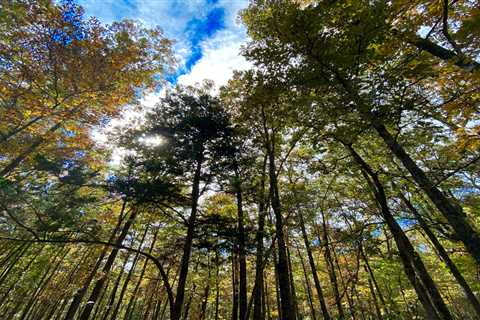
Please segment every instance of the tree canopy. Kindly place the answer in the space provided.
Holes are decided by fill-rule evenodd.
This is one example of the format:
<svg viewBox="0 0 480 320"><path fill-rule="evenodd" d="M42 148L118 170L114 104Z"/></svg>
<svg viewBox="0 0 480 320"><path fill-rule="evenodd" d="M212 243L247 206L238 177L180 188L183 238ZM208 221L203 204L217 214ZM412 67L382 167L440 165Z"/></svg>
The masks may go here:
<svg viewBox="0 0 480 320"><path fill-rule="evenodd" d="M250 70L236 71L228 83L217 90L211 80L194 86L170 85L163 80L174 68L173 40L167 39L160 28L147 28L137 21L123 20L107 25L88 17L74 1L3 1L0 5L0 250L0 318L9 320L88 319L254 320L345 319L480 319L480 3L476 1L412 1L252 0L239 16L250 37L240 53L253 64ZM120 115L126 106L137 106L142 119L109 130L108 148L95 142L92 132ZM159 100L153 107L141 106L141 97L156 91ZM111 149L126 151L119 165L110 163Z"/></svg>

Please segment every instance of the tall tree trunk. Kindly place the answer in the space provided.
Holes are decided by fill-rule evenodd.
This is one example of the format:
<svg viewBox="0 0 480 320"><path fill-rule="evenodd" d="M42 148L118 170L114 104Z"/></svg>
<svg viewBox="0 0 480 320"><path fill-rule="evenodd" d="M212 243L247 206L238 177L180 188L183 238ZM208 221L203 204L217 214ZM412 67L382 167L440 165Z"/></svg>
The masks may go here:
<svg viewBox="0 0 480 320"><path fill-rule="evenodd" d="M93 268L87 277L82 287L78 289L75 293L65 316L63 320L73 320L87 291L97 272L100 267L109 247L105 246L102 251L95 264ZM108 242L112 242L114 240L124 218L126 207L127 202L124 200L121 208L118 220L109 238Z"/></svg>
<svg viewBox="0 0 480 320"><path fill-rule="evenodd" d="M29 261L26 266L22 269L19 276L16 280L17 281L13 281L9 288L8 288L0 299L0 308L7 299L9 294L18 283L22 279L26 272L30 267L43 250L45 246L41 246L41 247L34 255Z"/></svg>
<svg viewBox="0 0 480 320"><path fill-rule="evenodd" d="M192 289L189 295L189 297L184 309L183 320L187 320L188 318L189 313L192 301L195 294L196 288L196 283L193 283Z"/></svg>
<svg viewBox="0 0 480 320"><path fill-rule="evenodd" d="M444 262L463 290L469 302L472 306L478 318L480 319L480 303L465 279L455 264L450 258L447 252L435 235L431 230L426 222L421 215L409 200L404 196L402 192L399 192L398 194L406 206L412 213L418 222L420 226L427 236L430 241L433 245L436 251L439 256Z"/></svg>
<svg viewBox="0 0 480 320"><path fill-rule="evenodd" d="M474 258L479 265L480 263L480 235L468 222L465 214L460 206L455 204L443 194L427 176L423 170L416 164L403 148L390 133L385 126L371 115L369 117L373 126L379 135L384 141L391 151L402 163L409 172L414 180L430 199L447 220L454 230L456 235L464 244L466 249Z"/></svg>
<svg viewBox="0 0 480 320"><path fill-rule="evenodd" d="M306 248L309 264L314 282L315 288L317 293L317 297L319 301L323 318L326 320L331 320L330 315L328 310L326 304L321 284L318 275L315 263L311 249L310 244L306 230L303 214L299 209L298 213L301 230L305 248Z"/></svg>
<svg viewBox="0 0 480 320"><path fill-rule="evenodd" d="M265 314L268 320L272 320L271 309L270 296L268 288L268 282L266 281L264 281L264 298L263 296ZM265 279L265 274L264 277Z"/></svg>
<svg viewBox="0 0 480 320"><path fill-rule="evenodd" d="M291 284L288 263L287 250L285 242L284 226L280 199L277 178L275 160L275 133L272 133L268 142L267 143L267 153L269 157L269 166L270 196L272 207L275 217L275 227L278 251L278 263L277 267L279 280L280 298L282 313L281 320L296 320L296 314L291 291Z"/></svg>
<svg viewBox="0 0 480 320"><path fill-rule="evenodd" d="M278 270L277 265L278 267L278 261L276 252L274 247L272 251L274 266L275 286L276 298L277 312L278 310L279 319L282 319L282 311L281 304L280 300L281 300L280 294L280 290L279 279Z"/></svg>
<svg viewBox="0 0 480 320"><path fill-rule="evenodd" d="M427 312L427 315L433 319L439 319L450 320L452 318L434 282L425 267L420 257L399 225L391 213L389 209L385 192L383 186L375 172L371 168L350 145L346 145L356 162L361 168L363 173L375 196L375 198L380 207L382 216L393 235L399 251L400 256L404 265L406 273L415 289ZM420 283L417 281L416 274L419 277Z"/></svg>
<svg viewBox="0 0 480 320"><path fill-rule="evenodd" d="M335 303L337 307L338 313L338 319L344 319L345 315L341 301L340 291L339 289L337 276L335 270L335 265L332 257L328 233L328 229L326 221L325 215L322 210L321 214L322 218L323 236L323 245L325 250L324 253L325 259L327 263L327 267L329 275L330 281L331 282L335 300Z"/></svg>
<svg viewBox="0 0 480 320"><path fill-rule="evenodd" d="M193 242L196 221L197 213L198 201L200 194L201 166L202 167L203 158L201 158L196 160L196 166L193 181L191 197L191 213L188 221L187 232L180 264L180 269L176 294L173 310L171 310L171 320L180 320L183 306L184 304L185 289L188 272L191 253Z"/></svg>
<svg viewBox="0 0 480 320"><path fill-rule="evenodd" d="M66 250L63 256L55 265L53 264L57 259L60 254L64 251L63 246L56 254L53 258L51 265L50 263L45 272L31 295L29 300L27 302L19 319L22 320L26 319L32 309L33 303L34 305L35 300L43 287L44 287L45 283L49 281L54 274L69 251L69 249Z"/></svg>
<svg viewBox="0 0 480 320"><path fill-rule="evenodd" d="M111 252L102 270L102 276L97 280L89 298L80 316L79 320L88 320L95 304L100 296L109 273L117 256L119 250L116 246ZM133 209L129 217L125 223L120 234L114 243L118 246L120 246L126 237L131 227L135 220L138 213L137 209Z"/></svg>
<svg viewBox="0 0 480 320"><path fill-rule="evenodd" d="M382 319L382 314L377 300L377 296L375 291L371 277L369 275L368 279L368 283L370 291L374 305L377 317L377 319ZM364 268L367 273L369 272L366 265L364 265Z"/></svg>
<svg viewBox="0 0 480 320"><path fill-rule="evenodd" d="M219 261L219 250L217 246L215 253L215 265L216 269L215 286L216 295L215 298L215 315L214 319L217 320L219 319L219 305L220 295L219 280L220 276Z"/></svg>
<svg viewBox="0 0 480 320"><path fill-rule="evenodd" d="M208 272L207 283L204 290L204 298L202 302L200 316L199 315L199 320L204 320L206 315L206 311L210 292L211 270L210 256L207 257L208 261L207 266Z"/></svg>
<svg viewBox="0 0 480 320"><path fill-rule="evenodd" d="M309 304L310 312L311 316L313 320L316 320L316 315L315 308L313 302L312 292L308 275L304 260L299 248L297 246L297 251L301 264L304 276L305 291L307 292L308 304Z"/></svg>
<svg viewBox="0 0 480 320"><path fill-rule="evenodd" d="M235 186L234 186L236 194L237 206L238 249L239 271L239 320L246 320L247 310L247 278L246 261L245 240L244 219L243 204L243 200L241 180L237 164L235 164Z"/></svg>
<svg viewBox="0 0 480 320"><path fill-rule="evenodd" d="M302 314L303 313L299 312L298 303L293 275L293 270L291 261L290 246L289 239L287 234L286 244L287 254L288 267L290 279L292 298L292 303L294 307L294 311L296 315L297 319L301 320L302 318Z"/></svg>
<svg viewBox="0 0 480 320"><path fill-rule="evenodd" d="M0 276L0 286L4 284L3 283L8 277L10 273L10 272L28 250L31 246L31 244L26 244L21 246L20 246L16 249L12 255L9 254L4 263L10 262L9 263L5 268ZM11 262L8 261L11 260Z"/></svg>
<svg viewBox="0 0 480 320"><path fill-rule="evenodd" d="M238 268L237 253L236 244L232 254L232 305L231 320L238 320Z"/></svg>
<svg viewBox="0 0 480 320"><path fill-rule="evenodd" d="M118 301L114 309L110 318L110 319L115 320L117 319L117 315L121 305L129 283L136 266L140 257L140 253L138 252L137 252L131 265L129 271L125 280L124 281L119 297ZM148 232L149 226L147 225L140 241L138 248L138 250L142 250L143 245L147 234Z"/></svg>
<svg viewBox="0 0 480 320"><path fill-rule="evenodd" d="M141 282L143 279L148 263L148 259L145 259L145 260L140 273L139 278L136 284L127 306L124 319L128 319L132 311L133 302L137 295ZM153 249L155 245L159 230L158 227L151 242L150 247L148 253L151 254ZM168 269L167 273L167 275L169 271Z"/></svg>
<svg viewBox="0 0 480 320"><path fill-rule="evenodd" d="M123 263L120 268L119 272L111 290L110 294L110 298L107 303L106 308L104 308L103 313L102 320L106 320L110 315L110 313L115 303L116 298L118 289L122 278L124 273L125 268L129 260L130 256L129 252L125 255Z"/></svg>
<svg viewBox="0 0 480 320"><path fill-rule="evenodd" d="M264 157L263 166L259 189L257 193L258 197L258 228L256 234L256 250L255 273L255 283L253 295L253 319L264 320L265 318L265 311L262 307L263 305L262 300L264 283L263 272L264 266L263 262L264 258L264 232L266 209L265 193L266 165L267 157Z"/></svg>

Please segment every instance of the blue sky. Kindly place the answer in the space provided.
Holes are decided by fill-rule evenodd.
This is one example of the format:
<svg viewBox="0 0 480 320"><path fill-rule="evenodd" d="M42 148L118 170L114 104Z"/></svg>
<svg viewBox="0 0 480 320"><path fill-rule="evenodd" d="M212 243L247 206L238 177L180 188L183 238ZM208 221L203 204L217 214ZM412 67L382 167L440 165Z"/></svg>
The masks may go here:
<svg viewBox="0 0 480 320"><path fill-rule="evenodd" d="M179 83L192 85L205 79L212 79L219 85L225 84L234 69L243 69L248 68L248 63L239 54L240 47L246 40L245 28L238 22L238 11L248 6L248 0L103 0L77 0L77 2L85 8L87 16L94 16L104 23L108 23L126 18L139 20L148 26L160 26L167 37L175 41L174 51L179 64L176 72L166 78L172 83Z"/></svg>
<svg viewBox="0 0 480 320"><path fill-rule="evenodd" d="M187 85L194 85L206 79L213 80L217 87L226 84L234 70L246 69L252 67L240 54L240 48L247 40L245 28L238 21L238 11L248 6L248 0L95 0L73 0L85 8L86 16L95 16L102 22L106 24L126 18L138 20L148 27L160 26L168 38L175 41L173 49L178 62L177 71L167 77L169 82ZM119 118L111 119L105 128L99 128L92 131L93 138L100 144L112 148L112 164L118 164L129 151L119 147L111 146L107 134L112 128L126 126L134 126L142 122L144 111L153 107L163 93L158 91L145 95L141 100L141 108L126 106Z"/></svg>

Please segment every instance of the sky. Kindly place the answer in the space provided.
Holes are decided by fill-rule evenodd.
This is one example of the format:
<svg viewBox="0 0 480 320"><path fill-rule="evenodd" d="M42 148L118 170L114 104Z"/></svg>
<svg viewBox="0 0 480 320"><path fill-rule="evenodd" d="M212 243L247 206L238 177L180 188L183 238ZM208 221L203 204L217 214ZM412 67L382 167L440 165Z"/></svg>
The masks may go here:
<svg viewBox="0 0 480 320"><path fill-rule="evenodd" d="M251 66L240 54L240 48L247 40L245 27L239 22L238 11L248 6L248 0L76 0L85 10L86 16L94 16L106 24L126 18L138 20L148 27L160 26L164 32L165 36L175 42L173 49L178 65L176 72L165 77L171 84L194 85L206 79L214 81L217 87L225 84L232 75L234 70L242 70L247 69ZM93 130L92 135L99 145L109 146L108 132L113 128L142 121L142 113L127 107L118 119L112 119L106 127ZM163 92L156 92L142 97L141 104L147 108L153 107ZM118 147L113 147L111 161L113 165L119 164L121 160L128 151ZM149 139L148 143L157 141Z"/></svg>
<svg viewBox="0 0 480 320"><path fill-rule="evenodd" d="M175 73L167 76L168 82L190 85L201 82L204 78L212 80L219 86L225 84L231 76L234 69L245 69L249 66L245 59L239 54L240 47L247 39L245 28L238 20L238 12L249 4L247 0L77 0L78 4L84 7L87 16L94 16L104 23L109 23L126 18L138 20L151 27L159 25L163 30L166 37L175 41L173 49L179 65Z"/></svg>

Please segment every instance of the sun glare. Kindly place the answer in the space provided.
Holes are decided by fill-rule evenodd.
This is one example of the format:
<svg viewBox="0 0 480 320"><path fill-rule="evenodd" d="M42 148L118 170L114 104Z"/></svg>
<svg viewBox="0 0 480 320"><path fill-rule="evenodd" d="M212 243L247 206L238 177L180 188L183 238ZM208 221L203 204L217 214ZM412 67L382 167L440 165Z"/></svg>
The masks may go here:
<svg viewBox="0 0 480 320"><path fill-rule="evenodd" d="M154 135L150 136L143 136L138 139L139 142L144 145L150 147L156 147L162 145L165 141L165 140L162 136L158 135Z"/></svg>

